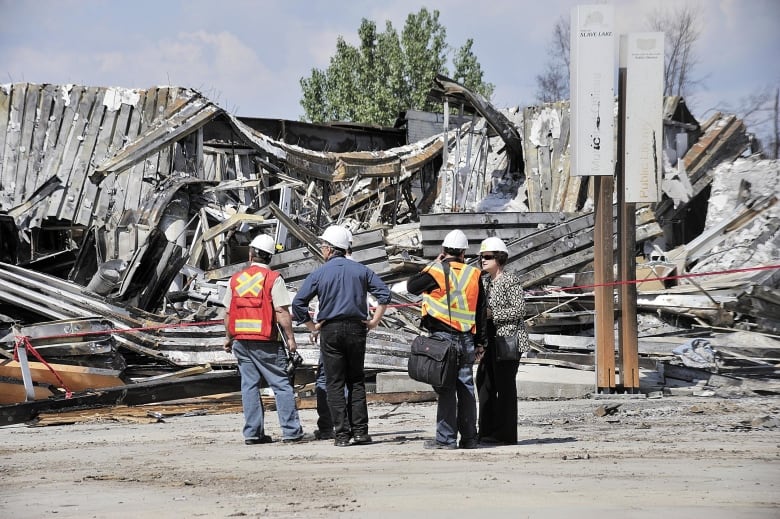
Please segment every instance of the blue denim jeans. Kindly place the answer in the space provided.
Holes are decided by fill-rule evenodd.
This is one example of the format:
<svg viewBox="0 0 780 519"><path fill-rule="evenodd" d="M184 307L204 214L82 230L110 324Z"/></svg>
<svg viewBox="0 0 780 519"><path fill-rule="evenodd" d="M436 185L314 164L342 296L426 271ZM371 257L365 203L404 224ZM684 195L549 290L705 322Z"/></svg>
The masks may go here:
<svg viewBox="0 0 780 519"><path fill-rule="evenodd" d="M278 342L244 341L234 340L232 346L233 352L237 359L241 381L242 403L245 421L243 433L245 439L261 438L265 434L264 425L264 412L260 396L260 390L262 379L274 391L279 422L284 439L298 438L303 435L295 400L294 391L285 371L286 357L283 345Z"/></svg>
<svg viewBox="0 0 780 519"><path fill-rule="evenodd" d="M431 333L432 337L445 340L451 340L460 348L460 361L458 375L455 386L444 390L438 389L436 441L441 444L454 445L457 441L458 432L461 437L461 442L477 441L477 412L473 376L473 365L475 358L473 334L469 333L452 333L441 331Z"/></svg>
<svg viewBox="0 0 780 519"><path fill-rule="evenodd" d="M320 352L318 363L318 369L315 384L316 402L318 418L317 425L319 430L325 432L332 432L334 428L327 399L327 392L326 375L322 353Z"/></svg>
<svg viewBox="0 0 780 519"><path fill-rule="evenodd" d="M320 344L326 374L327 398L336 438L348 438L350 434L368 434L368 414L366 397L364 365L367 331L366 325L358 320L344 320L340 321L325 321L321 329Z"/></svg>

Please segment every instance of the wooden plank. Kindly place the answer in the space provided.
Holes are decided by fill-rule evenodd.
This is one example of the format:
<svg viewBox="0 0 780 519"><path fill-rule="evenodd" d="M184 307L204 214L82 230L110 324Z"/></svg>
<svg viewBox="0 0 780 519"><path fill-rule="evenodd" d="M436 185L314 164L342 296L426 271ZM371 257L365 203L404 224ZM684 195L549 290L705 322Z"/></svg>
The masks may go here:
<svg viewBox="0 0 780 519"><path fill-rule="evenodd" d="M15 84L11 95L9 116L6 140L3 174L8 184L4 185L4 190L10 194L10 199L13 205L20 205L23 201L23 196L24 185L18 185L19 180L16 175L19 165L19 151L21 144L24 109L26 98L27 84Z"/></svg>
<svg viewBox="0 0 780 519"><path fill-rule="evenodd" d="M57 95L57 85L46 84L43 89L39 104L39 116L37 120L31 148L31 161L25 190L29 193L33 193L48 181L50 177L41 174L45 157L56 138L59 120L55 114L61 113L58 108L58 102L61 107L62 101L61 96Z"/></svg>
<svg viewBox="0 0 780 519"><path fill-rule="evenodd" d="M10 382L0 381L0 405L12 404L26 401L26 392L23 384ZM52 397L55 394L47 388L39 385L34 385L33 388L34 396L34 400L40 400Z"/></svg>
<svg viewBox="0 0 780 519"><path fill-rule="evenodd" d="M180 379L143 382L102 389L98 391L86 391L69 399L49 399L0 407L0 425L11 425L28 421L36 417L38 413L80 408L99 407L118 404L139 405L154 402L168 401L212 394L240 391L240 377L235 371L225 371L192 376Z"/></svg>
<svg viewBox="0 0 780 519"><path fill-rule="evenodd" d="M167 88L153 87L143 92L142 96L144 99L142 105L139 102L139 106L142 106L142 118L143 123L146 128L151 127L155 120L157 115L157 109L158 97L161 93L160 90L165 90L166 92L163 92L163 100L166 101L167 97Z"/></svg>
<svg viewBox="0 0 780 519"><path fill-rule="evenodd" d="M162 89L158 88L152 88L141 93L141 99L135 108L141 112L141 127L140 132L143 133L153 126L155 117L157 113L157 105L160 94L160 90L166 90L162 95L164 100L167 95L167 88ZM144 171L143 176L157 177L157 172L160 166L160 153L153 153L144 158Z"/></svg>
<svg viewBox="0 0 780 519"><path fill-rule="evenodd" d="M175 143L187 135L196 131L211 120L221 110L214 105L192 101L179 112L172 115L166 121L147 130L142 125L140 110L137 105L131 118L132 122L128 137L129 143L122 152L96 169L96 173L104 174L111 171L118 171L130 168L131 166L143 161L146 156Z"/></svg>
<svg viewBox="0 0 780 519"><path fill-rule="evenodd" d="M552 194L553 186L558 184L555 178L558 174L552 169L551 158L552 149L548 146L540 146L537 151L537 155L539 160L539 184L540 190L539 195L540 211L548 211L552 203Z"/></svg>
<svg viewBox="0 0 780 519"><path fill-rule="evenodd" d="M124 210L139 208L145 186L143 181L143 177L145 170L145 161L142 160L129 169L124 186L125 191ZM127 134L127 142L131 142L137 139L142 132L142 122L141 111L138 104L133 107L130 118Z"/></svg>
<svg viewBox="0 0 780 519"><path fill-rule="evenodd" d="M566 177L570 176L570 172L568 168L563 167L562 159L569 155L570 129L570 111L568 102L555 102L554 107L557 112L560 123L560 132L559 137L553 139L553 150L551 158L551 167L556 170L560 170Z"/></svg>
<svg viewBox="0 0 780 519"><path fill-rule="evenodd" d="M577 210L576 199L573 208L568 208L566 205L567 196L569 192L569 186L574 179L570 171L570 155L569 151L570 133L570 115L567 103L556 103L559 108L560 129L560 137L554 140L553 155L551 161L551 166L557 173L558 184L555 189L554 202L550 207L550 211L567 211L572 212ZM565 109L560 109L562 105Z"/></svg>
<svg viewBox="0 0 780 519"><path fill-rule="evenodd" d="M165 87L157 90L156 95L155 112L154 116L149 122L150 125L154 124L169 117L172 112L177 111L191 98L187 95L179 95L179 89L175 87Z"/></svg>
<svg viewBox="0 0 780 519"><path fill-rule="evenodd" d="M30 164L36 155L32 152L33 142L33 136L38 125L39 102L40 102L42 87L38 85L29 85L25 103L25 112L22 119L22 133L20 145L19 163L17 169L17 185L19 190L17 194L21 201L25 201L33 194L36 176L34 169Z"/></svg>
<svg viewBox="0 0 780 519"><path fill-rule="evenodd" d="M538 148L532 143L528 137L524 141L524 149L527 198L527 204L530 212L541 212L543 208L540 203L541 199L540 197L541 191ZM523 122L524 130L523 135L528 136L532 134L533 121L539 116L539 111L538 107L526 107L523 112Z"/></svg>
<svg viewBox="0 0 780 519"><path fill-rule="evenodd" d="M13 89L13 85L9 85L8 88L0 87L0 192L8 187L4 187L11 182L10 177L6 178L7 168L5 162L7 154L6 146L10 108L11 96ZM0 197L0 209L3 201Z"/></svg>
<svg viewBox="0 0 780 519"><path fill-rule="evenodd" d="M117 109L110 109L107 106L103 115L103 119L91 160L90 171L97 165L106 160L113 137L115 126L121 110L121 106ZM91 198L93 207L92 211L93 217L102 221L101 217L105 212L107 206L106 191L100 184L95 184L91 181L87 181L94 191ZM79 209L79 213L83 218L83 209ZM110 185L113 180L113 177L106 185Z"/></svg>
<svg viewBox="0 0 780 519"><path fill-rule="evenodd" d="M70 215L69 220L76 224L87 226L91 223L95 207L97 192L97 187L88 178L88 174L92 169L94 161L94 151L97 146L100 133L104 120L106 108L103 102L105 91L101 90L97 94L90 111L88 122L78 155L75 161L71 178L71 195L64 200L62 214Z"/></svg>
<svg viewBox="0 0 780 519"><path fill-rule="evenodd" d="M125 383L120 377L121 371L75 366L60 364L49 364L56 372L70 390L79 391L88 389L112 387L124 385ZM30 372L33 381L52 385L57 387L61 387L59 380L46 365L39 362L29 362ZM22 379L20 363L13 361L0 363L0 376L11 378Z"/></svg>
<svg viewBox="0 0 780 519"><path fill-rule="evenodd" d="M98 221L104 224L110 220L113 215L117 220L122 213L115 208L125 207L123 201L125 194L118 183L116 174L112 173L98 182L99 190L96 213ZM126 104L122 104L113 121L108 138L108 145L104 156L96 165L100 164L107 158L115 153L122 147L132 107ZM108 250L108 256L113 257L112 251ZM110 206L114 210L109 210Z"/></svg>
<svg viewBox="0 0 780 519"><path fill-rule="evenodd" d="M420 230L427 229L445 228L447 232L455 228L470 227L506 227L513 228L517 226L535 227L539 225L557 225L568 218L577 215L566 215L558 213L542 212L483 212L479 213L433 213L420 215Z"/></svg>
<svg viewBox="0 0 780 519"><path fill-rule="evenodd" d="M522 254L523 245L510 247L510 260L507 264L507 268L511 271L516 272L528 272L540 266L548 263L555 258L567 256L581 250L591 248L593 243L593 228L588 228L565 237L551 242L548 246L536 250L530 251L526 248L526 253ZM513 253L519 249L520 253L516 255Z"/></svg>
<svg viewBox="0 0 780 519"><path fill-rule="evenodd" d="M67 138L63 144L61 159L57 165L53 165L56 169L56 173L67 188L54 192L50 198L48 216L59 218L63 202L71 195L70 184L72 170L88 121L88 116L98 93L98 88L92 87L86 89L82 87L74 86L71 94L78 94L78 97L71 96L71 105L65 112L62 125L68 127Z"/></svg>
<svg viewBox="0 0 780 519"><path fill-rule="evenodd" d="M598 176L596 180L596 203L595 210L596 220L594 226L594 254L595 300L596 321L595 336L597 341L596 352L596 385L599 390L609 392L616 386L615 377L614 295L613 253L614 246L612 237L614 230L613 206L612 202L613 194L613 178Z"/></svg>
<svg viewBox="0 0 780 519"><path fill-rule="evenodd" d="M595 366L591 365L578 364L570 361L546 358L521 358L519 363L523 364L546 365L577 369L587 371L595 371Z"/></svg>
<svg viewBox="0 0 780 519"><path fill-rule="evenodd" d="M588 187L591 177L581 176L574 176L570 174L568 182L567 189L565 196L565 200L563 204L563 210L569 212L579 210L581 205L580 200ZM567 163L567 167L570 172L570 156L567 155L566 159Z"/></svg>

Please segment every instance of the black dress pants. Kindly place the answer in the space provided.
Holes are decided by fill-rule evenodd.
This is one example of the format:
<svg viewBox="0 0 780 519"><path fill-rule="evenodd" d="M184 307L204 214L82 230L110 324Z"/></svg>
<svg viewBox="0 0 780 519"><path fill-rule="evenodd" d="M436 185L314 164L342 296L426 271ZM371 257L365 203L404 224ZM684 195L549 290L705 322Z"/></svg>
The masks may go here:
<svg viewBox="0 0 780 519"><path fill-rule="evenodd" d="M334 320L325 322L321 328L320 343L326 375L327 399L333 422L336 438L344 438L352 434L368 434L368 414L366 396L364 366L367 330L366 326L361 320Z"/></svg>
<svg viewBox="0 0 780 519"><path fill-rule="evenodd" d="M478 434L480 439L488 438L500 443L511 444L517 443L517 421L518 417L516 377L519 365L519 361L497 361L491 337L488 347L477 369L476 382L479 403Z"/></svg>

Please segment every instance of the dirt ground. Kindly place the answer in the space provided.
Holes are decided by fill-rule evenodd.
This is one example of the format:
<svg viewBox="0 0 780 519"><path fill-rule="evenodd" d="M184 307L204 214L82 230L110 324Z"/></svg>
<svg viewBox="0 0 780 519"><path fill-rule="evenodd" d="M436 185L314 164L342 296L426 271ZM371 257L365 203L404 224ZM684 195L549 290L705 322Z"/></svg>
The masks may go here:
<svg viewBox="0 0 780 519"><path fill-rule="evenodd" d="M518 445L485 447L476 450L432 451L423 449L423 440L434 436L435 403L369 405L372 445L340 448L327 441L246 446L241 438L242 414L229 414L167 417L157 423L120 423L109 421L42 427L19 425L0 428L0 516L10 518L93 518L242 517L282 518L369 517L394 518L510 517L523 518L780 518L780 400L776 397L709 398L699 397L669 397L658 399L519 401ZM316 422L315 410L302 410L303 425L310 432ZM277 415L269 412L267 432L279 438ZM598 417L594 410L619 403L616 413Z"/></svg>

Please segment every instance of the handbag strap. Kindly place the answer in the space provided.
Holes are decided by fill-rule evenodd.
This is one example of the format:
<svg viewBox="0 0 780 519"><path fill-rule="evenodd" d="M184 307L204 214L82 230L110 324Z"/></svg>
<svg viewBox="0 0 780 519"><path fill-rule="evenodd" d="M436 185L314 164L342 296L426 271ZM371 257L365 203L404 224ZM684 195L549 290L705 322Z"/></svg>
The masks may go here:
<svg viewBox="0 0 780 519"><path fill-rule="evenodd" d="M449 284L450 268L449 263L442 262L442 267L445 274L445 290L447 299L448 311L449 316L450 324L452 323L451 309L450 298L450 282Z"/></svg>
<svg viewBox="0 0 780 519"><path fill-rule="evenodd" d="M450 301L450 282L449 284L450 268L449 263L442 262L442 267L445 274L445 287L450 325L452 324L451 308ZM459 347L458 349L458 364L460 364L461 358L461 352ZM453 334L450 334L450 344L453 345Z"/></svg>

